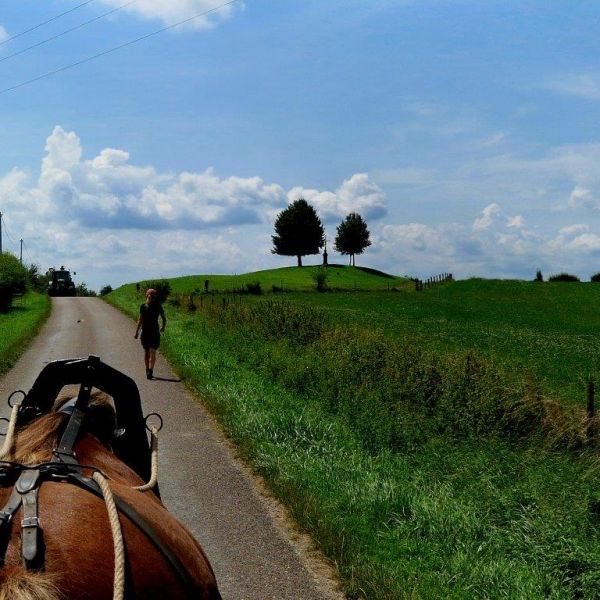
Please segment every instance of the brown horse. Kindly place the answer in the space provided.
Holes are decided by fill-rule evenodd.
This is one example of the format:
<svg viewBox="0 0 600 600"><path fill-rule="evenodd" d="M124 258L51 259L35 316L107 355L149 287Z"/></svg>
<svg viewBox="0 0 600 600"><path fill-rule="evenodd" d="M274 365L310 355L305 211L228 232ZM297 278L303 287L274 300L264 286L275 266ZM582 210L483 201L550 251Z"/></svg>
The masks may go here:
<svg viewBox="0 0 600 600"><path fill-rule="evenodd" d="M0 570L0 600L105 600L113 598L113 578L114 562L112 537L104 501L88 491L70 483L46 481L39 488L39 514L43 535L45 564L43 571L29 571L22 565L20 524L22 507L15 516L6 552L4 566ZM203 550L186 528L171 515L153 492L141 492L131 488L143 483L138 475L112 453L109 446L114 426L114 412L107 400L95 395L94 404L102 409L94 411L84 423L85 430L74 448L80 465L90 465L101 471L109 480L111 490L135 510L151 525L162 541L177 557L189 575L193 590L185 585L165 558L142 531L123 514L120 518L126 550L127 568L126 598L172 600L188 599L217 600L221 598L213 571ZM17 433L12 460L25 466L48 462L69 416L55 411L40 417ZM2 488L0 492L0 509L7 501L12 488Z"/></svg>

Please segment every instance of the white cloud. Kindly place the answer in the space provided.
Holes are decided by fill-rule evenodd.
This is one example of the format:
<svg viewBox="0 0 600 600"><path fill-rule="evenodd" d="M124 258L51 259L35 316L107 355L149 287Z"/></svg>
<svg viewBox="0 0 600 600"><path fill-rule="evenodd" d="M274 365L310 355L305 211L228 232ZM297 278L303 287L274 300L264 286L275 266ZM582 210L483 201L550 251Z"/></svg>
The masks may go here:
<svg viewBox="0 0 600 600"><path fill-rule="evenodd" d="M473 226L472 226L474 230L481 230L488 229L492 225L494 221L494 217L500 213L500 208L497 203L492 203L484 208L482 212L482 216L474 220Z"/></svg>
<svg viewBox="0 0 600 600"><path fill-rule="evenodd" d="M590 100L600 100L600 74L596 73L580 73L578 74L569 74L551 79L545 85L546 88L559 93L583 98Z"/></svg>
<svg viewBox="0 0 600 600"><path fill-rule="evenodd" d="M573 208L579 208L581 207L595 211L600 210L600 203L596 197L592 193L589 189L576 185L569 196L568 205Z"/></svg>
<svg viewBox="0 0 600 600"><path fill-rule="evenodd" d="M2 42L6 40L10 37L9 33L7 31L4 26L0 25L0 42Z"/></svg>
<svg viewBox="0 0 600 600"><path fill-rule="evenodd" d="M512 217L508 217L506 223L506 227L511 228L515 228L520 229L524 227L525 227L525 223L524 218L520 215L519 215Z"/></svg>
<svg viewBox="0 0 600 600"><path fill-rule="evenodd" d="M383 217L387 212L385 201L385 193L376 183L372 181L367 173L358 173L343 181L342 185L334 192L309 189L300 186L292 188L287 195L289 202L302 198L311 203L326 222L341 218L352 212L359 212L363 217L374 219Z"/></svg>
<svg viewBox="0 0 600 600"><path fill-rule="evenodd" d="M219 2L211 0L139 0L124 9L143 18L150 19L158 19L168 25L214 9L219 6ZM212 27L218 22L230 18L236 9L243 6L242 1L232 5L222 6L209 14L189 22L186 26L198 29ZM106 5L118 7L123 5L123 0L102 0Z"/></svg>

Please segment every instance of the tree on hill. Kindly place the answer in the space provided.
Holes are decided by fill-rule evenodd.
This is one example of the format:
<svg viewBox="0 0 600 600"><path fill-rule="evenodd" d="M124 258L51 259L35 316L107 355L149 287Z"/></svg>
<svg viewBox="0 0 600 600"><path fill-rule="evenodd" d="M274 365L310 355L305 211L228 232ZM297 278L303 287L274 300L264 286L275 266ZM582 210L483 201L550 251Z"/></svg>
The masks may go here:
<svg viewBox="0 0 600 600"><path fill-rule="evenodd" d="M325 243L325 234L323 226L314 208L303 199L299 199L292 203L277 216L275 223L275 233L272 237L273 245L272 253L285 256L297 256L298 266L302 267L302 256L317 254Z"/></svg>
<svg viewBox="0 0 600 600"><path fill-rule="evenodd" d="M370 234L366 223L359 214L353 212L348 215L337 228L337 233L334 244L334 248L338 253L350 256L350 265L355 266L355 254L362 254L365 249L371 245Z"/></svg>

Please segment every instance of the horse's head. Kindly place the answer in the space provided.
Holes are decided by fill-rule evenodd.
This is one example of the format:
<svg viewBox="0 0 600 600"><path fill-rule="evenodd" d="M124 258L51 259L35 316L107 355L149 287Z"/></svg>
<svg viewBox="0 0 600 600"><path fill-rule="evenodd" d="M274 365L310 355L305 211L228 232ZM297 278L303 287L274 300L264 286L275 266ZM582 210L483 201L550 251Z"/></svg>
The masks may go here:
<svg viewBox="0 0 600 600"><path fill-rule="evenodd" d="M72 399L68 396L61 396L55 403L51 412L38 418L18 431L15 441L12 460L24 464L35 464L49 461L52 457L52 451L57 445L71 414L70 403ZM116 426L116 418L114 409L108 395L98 391L92 395L80 432L80 438L88 434L100 441L106 448L110 449Z"/></svg>

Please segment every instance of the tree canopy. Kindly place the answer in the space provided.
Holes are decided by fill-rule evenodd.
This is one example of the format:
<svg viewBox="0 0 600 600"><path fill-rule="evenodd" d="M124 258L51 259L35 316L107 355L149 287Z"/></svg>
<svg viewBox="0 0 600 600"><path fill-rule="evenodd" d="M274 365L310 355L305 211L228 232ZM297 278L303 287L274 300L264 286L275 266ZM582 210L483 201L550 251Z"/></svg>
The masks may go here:
<svg viewBox="0 0 600 600"><path fill-rule="evenodd" d="M26 269L15 256L7 252L0 253L0 312L6 312L10 308L12 300L14 294L24 292L26 288L28 274Z"/></svg>
<svg viewBox="0 0 600 600"><path fill-rule="evenodd" d="M350 264L355 266L355 254L362 254L367 247L371 245L370 234L366 223L359 214L353 212L348 215L337 228L337 233L334 244L334 248L338 253L350 256Z"/></svg>
<svg viewBox="0 0 600 600"><path fill-rule="evenodd" d="M317 254L325 243L325 234L323 226L314 208L304 199L299 199L292 203L277 216L275 223L275 233L272 237L273 245L272 253L285 256L296 256L298 260L298 266L302 267L302 256Z"/></svg>

